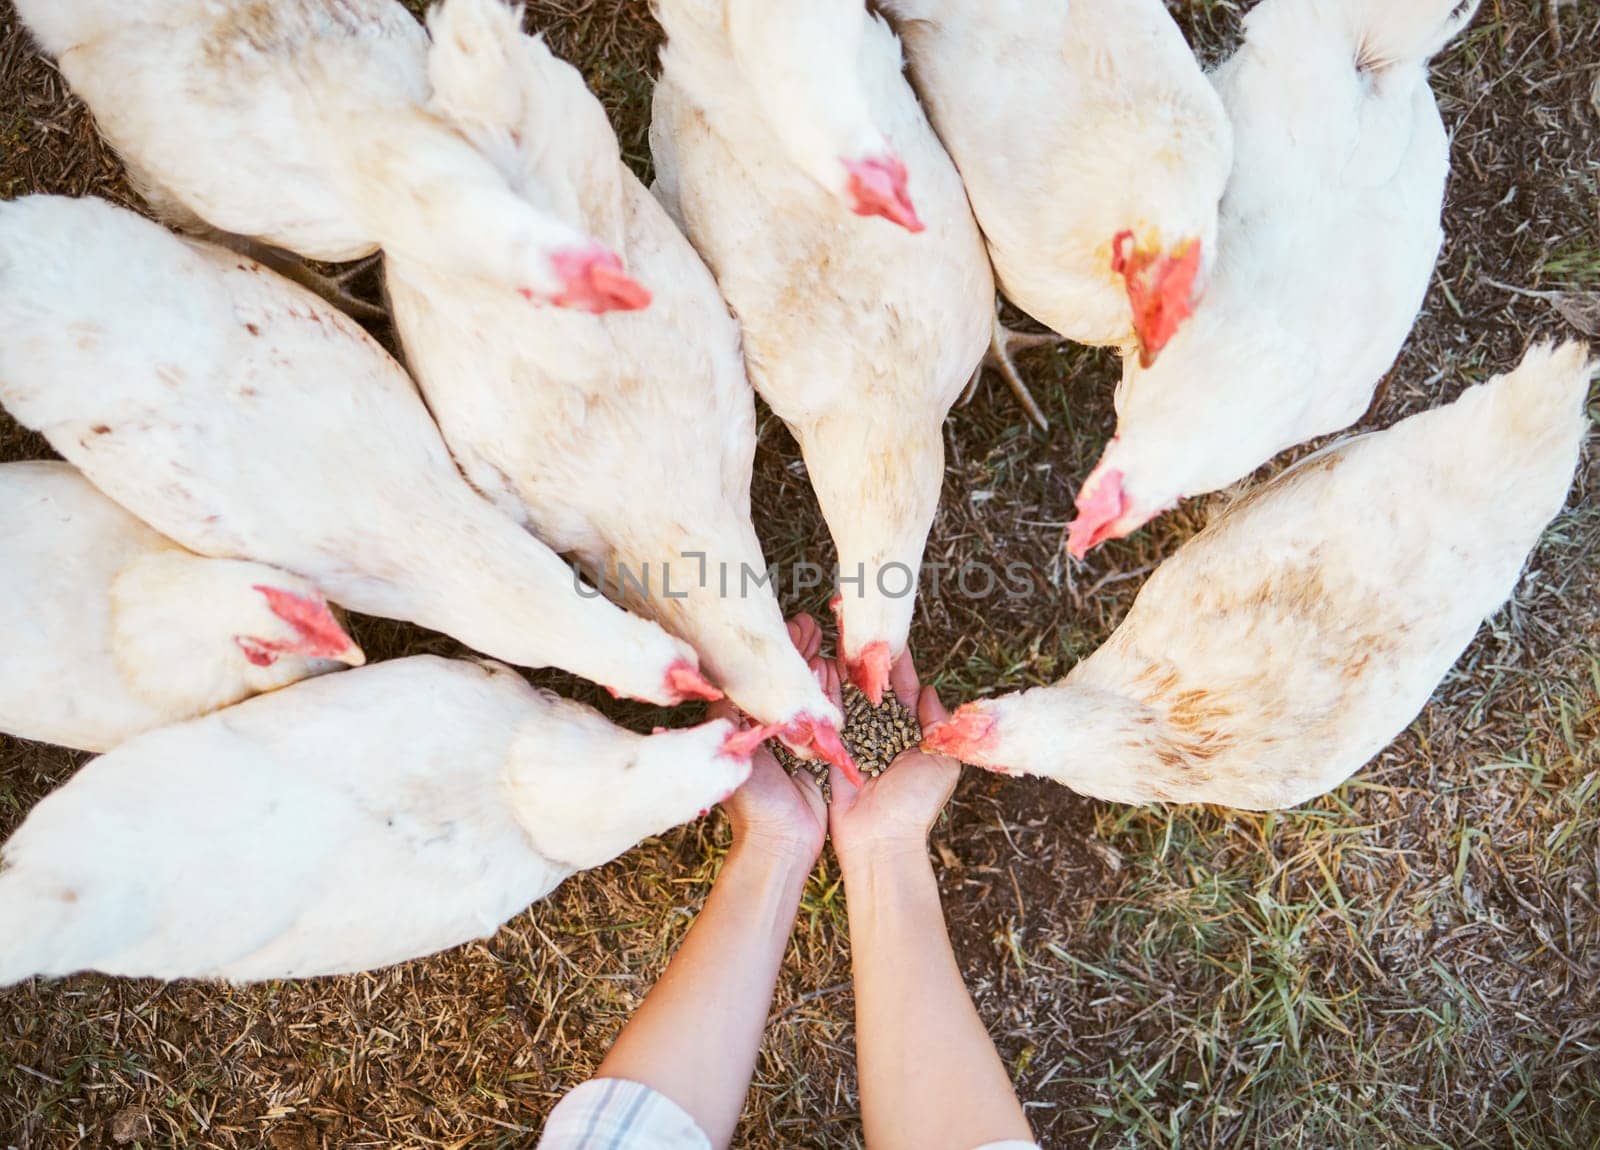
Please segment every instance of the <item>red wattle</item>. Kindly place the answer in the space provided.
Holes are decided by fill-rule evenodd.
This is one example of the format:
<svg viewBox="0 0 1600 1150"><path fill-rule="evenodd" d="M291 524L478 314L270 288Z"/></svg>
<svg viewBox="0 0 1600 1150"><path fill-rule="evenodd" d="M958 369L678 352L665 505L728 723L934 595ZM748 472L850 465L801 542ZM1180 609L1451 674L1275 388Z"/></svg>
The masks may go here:
<svg viewBox="0 0 1600 1150"><path fill-rule="evenodd" d="M719 752L722 756L741 760L750 758L759 747L768 739L781 733L783 729L781 723L754 727L750 729L731 732L725 739Z"/></svg>
<svg viewBox="0 0 1600 1150"><path fill-rule="evenodd" d="M837 730L831 722L804 715L791 722L782 733L786 741L797 747L807 749L839 770L854 787L864 786L865 780Z"/></svg>
<svg viewBox="0 0 1600 1150"><path fill-rule="evenodd" d="M849 174L847 189L852 201L852 210L860 216L881 216L915 234L926 229L916 212L909 195L907 170L898 156L888 155L855 161L842 161Z"/></svg>
<svg viewBox="0 0 1600 1150"><path fill-rule="evenodd" d="M714 702L723 699L723 693L708 681L701 672L686 660L679 660L670 666L664 679L668 692L676 697L677 702L699 699Z"/></svg>
<svg viewBox="0 0 1600 1150"><path fill-rule="evenodd" d="M319 595L305 596L267 585L254 585L252 589L262 594L273 614L293 628L299 637L294 644L270 644L255 640L260 645L280 653L289 653L316 658L337 658L344 655L355 646L341 627L324 600Z"/></svg>
<svg viewBox="0 0 1600 1150"><path fill-rule="evenodd" d="M1093 547L1115 536L1116 524L1125 515L1129 502L1122 485L1123 473L1115 468L1101 471L1097 468L1085 483L1077 498L1078 515L1069 525L1068 550L1073 557L1082 560Z"/></svg>
<svg viewBox="0 0 1600 1150"><path fill-rule="evenodd" d="M650 292L626 274L617 255L596 244L589 247L555 253L551 258L552 265L563 286L549 301L556 306L599 314L619 310L637 310L647 306L651 299ZM526 289L518 289L525 298L532 298L532 293Z"/></svg>
<svg viewBox="0 0 1600 1150"><path fill-rule="evenodd" d="M848 669L851 680L863 693L874 706L880 706L890 678L891 660L888 644L880 640L868 645L857 659L848 663Z"/></svg>
<svg viewBox="0 0 1600 1150"><path fill-rule="evenodd" d="M984 751L992 748L997 740L996 732L997 720L982 710L979 704L969 703L961 706L953 716L925 731L921 746L925 752L948 755L978 765Z"/></svg>
<svg viewBox="0 0 1600 1150"><path fill-rule="evenodd" d="M597 264L591 269L590 282L598 300L606 305L603 310L620 310L627 311L644 309L650 304L652 297L650 291L626 274L620 268L604 264Z"/></svg>

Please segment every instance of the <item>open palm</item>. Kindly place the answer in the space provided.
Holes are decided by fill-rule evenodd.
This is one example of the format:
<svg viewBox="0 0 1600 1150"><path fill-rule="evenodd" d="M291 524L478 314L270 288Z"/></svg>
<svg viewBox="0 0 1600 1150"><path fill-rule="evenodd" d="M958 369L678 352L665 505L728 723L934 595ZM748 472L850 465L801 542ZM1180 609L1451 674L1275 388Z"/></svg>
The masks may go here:
<svg viewBox="0 0 1600 1150"><path fill-rule="evenodd" d="M833 801L829 814L829 830L842 867L849 870L856 862L877 853L926 852L927 833L952 793L960 775L960 763L953 758L912 749L901 753L884 773L857 789L835 768L830 773ZM890 685L902 704L917 713L924 730L949 716L932 687L922 687L909 650L892 667ZM838 698L840 679L837 667L830 666L827 686L831 697Z"/></svg>

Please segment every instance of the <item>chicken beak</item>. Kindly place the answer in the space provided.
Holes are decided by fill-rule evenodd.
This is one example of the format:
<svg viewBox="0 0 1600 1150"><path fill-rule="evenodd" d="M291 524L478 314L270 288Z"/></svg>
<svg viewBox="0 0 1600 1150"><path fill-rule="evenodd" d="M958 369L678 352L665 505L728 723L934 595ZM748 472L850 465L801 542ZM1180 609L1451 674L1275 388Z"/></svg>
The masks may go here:
<svg viewBox="0 0 1600 1150"><path fill-rule="evenodd" d="M1092 473L1077 496L1078 515L1069 525L1068 550L1075 559L1082 560L1092 548L1109 539L1117 537L1116 526L1128 510L1129 500L1123 489L1123 472L1112 469Z"/></svg>

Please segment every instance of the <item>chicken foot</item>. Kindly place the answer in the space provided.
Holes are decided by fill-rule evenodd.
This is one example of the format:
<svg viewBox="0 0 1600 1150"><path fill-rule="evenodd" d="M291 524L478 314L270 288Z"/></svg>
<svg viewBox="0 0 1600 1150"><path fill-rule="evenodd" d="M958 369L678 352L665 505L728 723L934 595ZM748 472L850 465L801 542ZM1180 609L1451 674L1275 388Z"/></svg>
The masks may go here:
<svg viewBox="0 0 1600 1150"><path fill-rule="evenodd" d="M387 321L389 317L385 307L371 303L354 295L349 287L380 260L381 253L377 251L354 262L336 274L326 275L313 270L301 257L258 240L214 227L192 211L179 199L130 162L127 166L134 186L151 206L158 218L174 228L204 241L217 244L255 261L314 293L359 322Z"/></svg>
<svg viewBox="0 0 1600 1150"><path fill-rule="evenodd" d="M299 257L276 248L246 240L242 244L230 243L232 247L295 283L311 291L358 322L388 321L389 315L385 308L361 298L353 293L350 287L379 262L382 253L374 253L334 273L326 274L316 271Z"/></svg>
<svg viewBox="0 0 1600 1150"><path fill-rule="evenodd" d="M985 370L991 368L999 371L1030 421L1042 431L1049 431L1048 419L1013 362L1013 353L1043 346L1056 346L1064 342L1063 337L1051 332L1036 333L1014 331L1004 326L1000 318L999 302L997 301L993 335L988 353L975 371L958 401L963 407L972 401Z"/></svg>

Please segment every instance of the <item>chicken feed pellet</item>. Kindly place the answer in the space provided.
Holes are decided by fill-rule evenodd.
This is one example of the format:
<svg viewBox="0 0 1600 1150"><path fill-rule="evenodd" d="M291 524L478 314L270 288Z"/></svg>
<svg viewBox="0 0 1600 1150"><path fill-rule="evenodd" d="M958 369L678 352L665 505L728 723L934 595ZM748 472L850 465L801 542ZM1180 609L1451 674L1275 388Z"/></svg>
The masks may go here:
<svg viewBox="0 0 1600 1150"><path fill-rule="evenodd" d="M899 754L920 744L922 735L916 714L906 708L892 692L887 692L881 705L874 707L857 687L846 684L843 693L845 721L842 738L864 777L875 778L888 768ZM827 764L821 760L804 760L795 756L780 744L773 742L779 763L791 774L805 770L818 780L826 800L831 801L831 788L828 781Z"/></svg>

